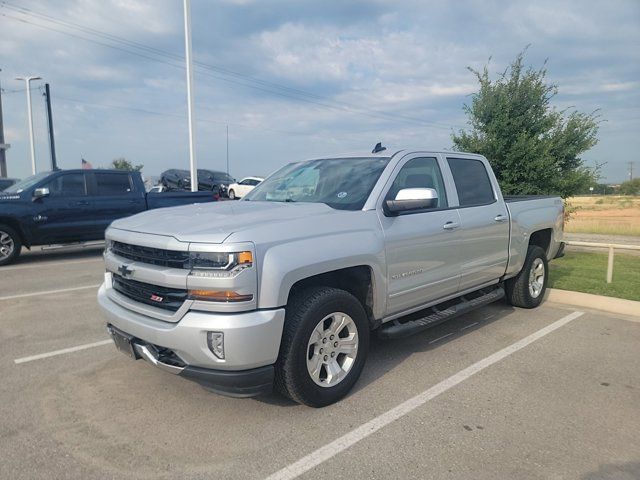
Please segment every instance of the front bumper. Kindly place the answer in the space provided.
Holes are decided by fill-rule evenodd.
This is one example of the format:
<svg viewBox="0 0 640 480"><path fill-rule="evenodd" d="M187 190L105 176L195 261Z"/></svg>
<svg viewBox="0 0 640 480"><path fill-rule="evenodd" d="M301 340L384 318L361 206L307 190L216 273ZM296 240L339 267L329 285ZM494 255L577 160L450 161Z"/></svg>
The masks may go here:
<svg viewBox="0 0 640 480"><path fill-rule="evenodd" d="M108 324L107 329L117 346L125 341L126 345L117 347L135 359L142 359L156 367L168 372L196 382L208 389L220 394L236 397L249 397L272 392L275 372L273 364L248 370L234 371L213 370L185 365L173 358L168 361L161 356L159 347L132 336Z"/></svg>
<svg viewBox="0 0 640 480"><path fill-rule="evenodd" d="M234 388L249 392L252 387L260 387L273 380L273 365L277 360L284 321L284 309L264 310L228 314L196 311L189 311L176 323L162 321L124 308L110 298L104 284L98 292L98 301L109 325L133 338L133 343L171 350L185 367L182 372L173 372L202 384L213 390L229 394ZM211 331L224 333L225 359L218 359L207 346L207 334ZM154 362L141 355L146 361Z"/></svg>

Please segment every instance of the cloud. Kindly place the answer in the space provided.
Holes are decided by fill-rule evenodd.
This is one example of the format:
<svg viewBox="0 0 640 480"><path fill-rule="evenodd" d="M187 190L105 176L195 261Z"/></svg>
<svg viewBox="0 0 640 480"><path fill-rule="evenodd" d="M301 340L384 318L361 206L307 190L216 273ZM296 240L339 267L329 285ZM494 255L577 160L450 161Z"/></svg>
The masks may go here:
<svg viewBox="0 0 640 480"><path fill-rule="evenodd" d="M293 0L226 0L192 3L195 59L215 68L196 68L195 83L198 151L203 163L219 169L226 153L225 126L231 127L232 174L266 173L288 160L370 147L377 141L441 148L450 147L449 131L466 123L461 107L478 87L467 67L481 68L491 56L490 72L499 74L528 43L527 63L541 67L547 57L548 79L560 85L555 104L589 112L599 107L608 121L601 131L601 143L584 157L608 161L604 174L613 181L624 174L624 161L640 148L636 133L640 126L640 3L632 0L608 4L591 0L579 3L564 1L465 2L405 0L300 2ZM175 55L183 56L182 5L174 0L57 0L53 2L23 0L20 6L70 24L50 23L35 15L18 13L0 4L0 13L18 18L0 17L3 88L8 90L20 87L10 79L19 74L40 74L52 86L59 158L75 167L80 154L106 165L113 157L124 156L143 164L150 175L186 163L185 73ZM5 128L15 140L9 154L10 170L16 177L28 174L25 109L24 92L3 95ZM43 104L39 95L33 95L38 157L46 157L47 147ZM97 30L124 38L123 42L90 33ZM135 44L149 45L150 49L133 49ZM154 49L170 52L160 57Z"/></svg>

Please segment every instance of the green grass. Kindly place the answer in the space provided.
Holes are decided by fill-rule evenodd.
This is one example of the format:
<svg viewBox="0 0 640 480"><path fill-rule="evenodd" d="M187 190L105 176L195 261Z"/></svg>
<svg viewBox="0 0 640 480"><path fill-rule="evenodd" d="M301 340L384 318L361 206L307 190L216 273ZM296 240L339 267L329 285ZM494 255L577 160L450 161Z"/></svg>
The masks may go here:
<svg viewBox="0 0 640 480"><path fill-rule="evenodd" d="M548 287L595 294L632 300L640 301L640 256L634 256L616 253L614 259L613 280L611 284L606 284L607 258L607 253L566 252L565 257L554 260L550 263L550 277Z"/></svg>

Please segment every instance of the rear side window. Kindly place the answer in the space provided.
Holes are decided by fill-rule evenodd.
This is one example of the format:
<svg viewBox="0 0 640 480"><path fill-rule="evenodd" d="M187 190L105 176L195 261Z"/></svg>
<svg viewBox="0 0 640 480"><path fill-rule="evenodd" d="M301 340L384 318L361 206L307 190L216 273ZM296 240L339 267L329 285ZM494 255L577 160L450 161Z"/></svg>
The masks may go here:
<svg viewBox="0 0 640 480"><path fill-rule="evenodd" d="M108 173L96 173L97 195L104 196L115 195L126 195L132 191L130 177L128 174Z"/></svg>
<svg viewBox="0 0 640 480"><path fill-rule="evenodd" d="M56 197L82 196L86 195L85 175L81 173L70 173L59 175L48 183L43 186L50 189L50 195Z"/></svg>
<svg viewBox="0 0 640 480"><path fill-rule="evenodd" d="M448 158L447 161L452 172L459 200L460 206L470 206L494 203L495 199L493 188L485 167L482 161L473 159L468 159Z"/></svg>

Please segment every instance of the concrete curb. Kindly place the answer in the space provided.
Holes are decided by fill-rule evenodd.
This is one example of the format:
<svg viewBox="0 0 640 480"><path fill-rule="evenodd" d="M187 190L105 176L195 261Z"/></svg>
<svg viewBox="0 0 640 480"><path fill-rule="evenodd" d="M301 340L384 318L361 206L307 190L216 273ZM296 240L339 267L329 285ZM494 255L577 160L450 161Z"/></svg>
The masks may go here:
<svg viewBox="0 0 640 480"><path fill-rule="evenodd" d="M569 291L549 288L544 296L547 301L600 310L612 313L640 317L640 302L579 292Z"/></svg>

